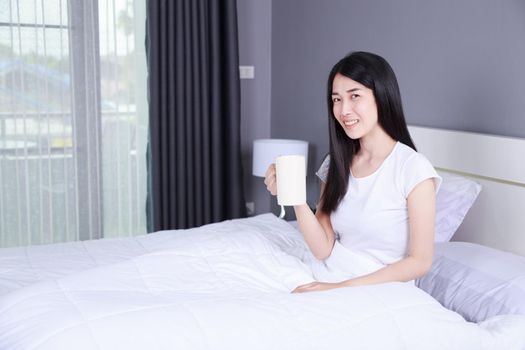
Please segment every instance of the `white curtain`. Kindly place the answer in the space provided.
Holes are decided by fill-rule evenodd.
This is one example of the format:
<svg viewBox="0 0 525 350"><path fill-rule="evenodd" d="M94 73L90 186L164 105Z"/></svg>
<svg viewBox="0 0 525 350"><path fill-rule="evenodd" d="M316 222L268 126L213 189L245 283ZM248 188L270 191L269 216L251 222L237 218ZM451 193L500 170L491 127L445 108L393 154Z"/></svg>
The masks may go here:
<svg viewBox="0 0 525 350"><path fill-rule="evenodd" d="M147 125L146 65L144 43L145 31L145 0L0 0L0 247L14 246L141 234L146 233L146 157Z"/></svg>

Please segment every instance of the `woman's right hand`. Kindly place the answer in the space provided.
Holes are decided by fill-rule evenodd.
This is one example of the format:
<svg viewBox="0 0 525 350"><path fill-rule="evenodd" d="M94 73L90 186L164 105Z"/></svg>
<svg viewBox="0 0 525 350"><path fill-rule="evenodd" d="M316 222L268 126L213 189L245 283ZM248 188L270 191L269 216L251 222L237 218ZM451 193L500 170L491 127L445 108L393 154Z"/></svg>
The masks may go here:
<svg viewBox="0 0 525 350"><path fill-rule="evenodd" d="M275 164L272 163L268 168L265 175L265 179L264 182L266 186L268 191L273 195L275 196L277 192L276 175L276 171Z"/></svg>

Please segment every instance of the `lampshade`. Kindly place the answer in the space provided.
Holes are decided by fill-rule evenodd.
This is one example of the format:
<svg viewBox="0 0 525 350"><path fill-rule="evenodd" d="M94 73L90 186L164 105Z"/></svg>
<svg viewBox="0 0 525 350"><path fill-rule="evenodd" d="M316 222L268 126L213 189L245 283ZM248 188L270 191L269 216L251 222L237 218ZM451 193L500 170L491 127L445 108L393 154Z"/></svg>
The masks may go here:
<svg viewBox="0 0 525 350"><path fill-rule="evenodd" d="M260 139L254 140L253 147L253 158L252 175L257 176L264 177L267 170L270 164L275 163L275 158L279 156L288 155L303 155L305 159L305 169L307 169L308 149L308 142L300 140L282 139Z"/></svg>

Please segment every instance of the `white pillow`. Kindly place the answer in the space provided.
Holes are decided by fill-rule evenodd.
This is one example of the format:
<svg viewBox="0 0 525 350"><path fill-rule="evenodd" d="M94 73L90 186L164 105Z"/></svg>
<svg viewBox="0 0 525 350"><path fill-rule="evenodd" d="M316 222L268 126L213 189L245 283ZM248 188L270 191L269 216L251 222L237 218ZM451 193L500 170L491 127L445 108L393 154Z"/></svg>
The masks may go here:
<svg viewBox="0 0 525 350"><path fill-rule="evenodd" d="M434 260L430 271L424 276L416 281L416 285L432 296L448 309L458 312L468 321L479 322L493 316L507 314L518 314L525 315L525 257L475 244L462 242L446 242L444 243L436 243Z"/></svg>
<svg viewBox="0 0 525 350"><path fill-rule="evenodd" d="M452 237L462 222L464 218L476 199L481 190L481 185L470 179L465 177L444 172L438 172L442 179L442 183L436 197L436 209L435 242L448 242Z"/></svg>

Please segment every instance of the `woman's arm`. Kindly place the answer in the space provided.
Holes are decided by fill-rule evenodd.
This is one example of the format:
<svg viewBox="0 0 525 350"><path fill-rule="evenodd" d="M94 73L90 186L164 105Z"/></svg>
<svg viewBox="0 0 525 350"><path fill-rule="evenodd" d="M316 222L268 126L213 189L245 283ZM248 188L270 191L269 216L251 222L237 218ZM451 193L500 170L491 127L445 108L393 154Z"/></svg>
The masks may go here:
<svg viewBox="0 0 525 350"><path fill-rule="evenodd" d="M317 259L322 260L326 259L331 254L335 241L335 234L332 228L329 215L328 215L320 210L320 201L315 214L315 216L307 204L299 205L294 207L295 212L299 228L312 253ZM324 188L324 182L321 185L321 199Z"/></svg>
<svg viewBox="0 0 525 350"><path fill-rule="evenodd" d="M316 282L298 287L294 292L301 292L325 290L342 287L364 285L398 281L409 281L417 278L423 275L430 269L432 262L434 238L435 204L435 189L433 179L428 179L417 185L408 196L409 232L409 244L407 257L370 274L348 280L338 283L324 283Z"/></svg>
<svg viewBox="0 0 525 350"><path fill-rule="evenodd" d="M315 215L306 203L305 204L294 206L294 209L300 230L311 251L316 258L321 260L326 258L330 255L335 242L335 234L331 225L329 215L321 212L318 205ZM268 190L272 195L276 195L276 176L275 165L271 164L266 173L264 182ZM324 188L324 183L321 184L321 199Z"/></svg>

